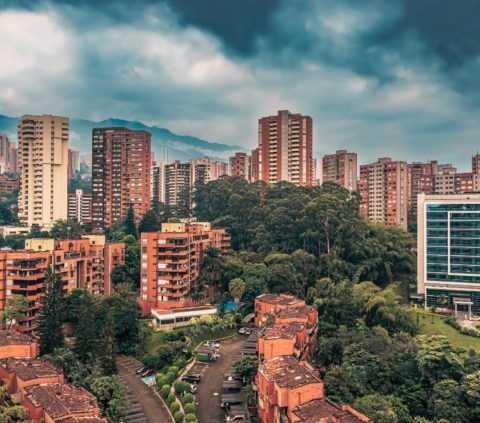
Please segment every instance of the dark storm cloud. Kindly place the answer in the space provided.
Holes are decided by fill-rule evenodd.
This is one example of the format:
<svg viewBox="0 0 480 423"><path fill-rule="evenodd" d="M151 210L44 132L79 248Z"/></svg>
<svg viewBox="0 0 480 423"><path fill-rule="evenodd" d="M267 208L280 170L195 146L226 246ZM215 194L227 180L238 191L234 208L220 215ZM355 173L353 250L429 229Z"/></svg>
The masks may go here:
<svg viewBox="0 0 480 423"><path fill-rule="evenodd" d="M155 123L211 140L254 147L256 140L256 118L286 108L314 117L317 153L326 153L343 147L358 151L363 161L389 154L399 159L418 160L427 158L452 159L452 143L456 143L455 153L466 164L480 137L480 125L477 118L480 106L480 0L139 0L134 2L89 0L27 1L0 0L0 41L7 40L1 51L10 65L0 69L0 113L13 114L48 111L80 117L101 118L115 116Z"/></svg>

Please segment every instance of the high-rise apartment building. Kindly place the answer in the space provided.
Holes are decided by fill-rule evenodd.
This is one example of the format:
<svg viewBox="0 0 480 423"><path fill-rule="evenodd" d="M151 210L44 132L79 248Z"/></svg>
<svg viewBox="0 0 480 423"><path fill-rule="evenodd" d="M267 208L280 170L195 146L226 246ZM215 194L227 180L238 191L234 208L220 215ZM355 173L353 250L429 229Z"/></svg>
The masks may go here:
<svg viewBox="0 0 480 423"><path fill-rule="evenodd" d="M260 161L260 150L261 149L257 148L252 150L251 154L250 167L250 180L251 182L255 182L260 180L260 174L261 170Z"/></svg>
<svg viewBox="0 0 480 423"><path fill-rule="evenodd" d="M322 182L334 182L350 191L356 191L357 187L357 153L350 153L345 150L337 150L335 154L324 156L322 162Z"/></svg>
<svg viewBox="0 0 480 423"><path fill-rule="evenodd" d="M87 193L80 189L78 189L73 193L68 193L68 218L78 222L82 225L90 225L92 222L92 193Z"/></svg>
<svg viewBox="0 0 480 423"><path fill-rule="evenodd" d="M460 312L464 315L480 315L480 202L480 194L465 194L431 195L420 194L418 200L417 229L417 292L425 296L425 308L434 307L438 309L448 309Z"/></svg>
<svg viewBox="0 0 480 423"><path fill-rule="evenodd" d="M55 220L67 218L67 183L69 122L68 118L49 115L24 115L18 123L18 164L21 180L21 186L19 198L19 218L22 224L28 226L35 224L47 229L53 226Z"/></svg>
<svg viewBox="0 0 480 423"><path fill-rule="evenodd" d="M193 301L190 295L192 291L199 287L198 278L204 256L208 247L216 247L223 254L230 250L230 237L226 234L224 229L212 229L210 223L198 222L190 223L164 223L159 232L141 234L141 283L139 303L145 315L153 309L160 308L176 308L189 307L193 305Z"/></svg>
<svg viewBox="0 0 480 423"><path fill-rule="evenodd" d="M427 163L415 162L408 165L408 184L409 188L408 203L408 208L409 212L416 216L417 208L417 200L418 194L423 193L431 194L434 188L433 179L438 172L438 161L431 161Z"/></svg>
<svg viewBox="0 0 480 423"><path fill-rule="evenodd" d="M370 164L360 166L360 184L359 188L361 197L360 212L368 219L373 221L382 222L388 225L401 227L407 230L408 196L408 174L407 163L402 161L392 161L391 158L380 158L377 162Z"/></svg>
<svg viewBox="0 0 480 423"><path fill-rule="evenodd" d="M137 220L141 219L150 208L151 158L151 135L148 131L117 128L99 128L93 129L92 149L92 215L93 225L97 228L105 228L122 219L131 207Z"/></svg>
<svg viewBox="0 0 480 423"><path fill-rule="evenodd" d="M68 180L70 181L75 173L79 172L80 170L80 152L78 151L68 149Z"/></svg>
<svg viewBox="0 0 480 423"><path fill-rule="evenodd" d="M4 173L9 171L10 163L10 143L7 134L0 134L0 174Z"/></svg>
<svg viewBox="0 0 480 423"><path fill-rule="evenodd" d="M10 155L9 168L9 172L16 173L18 173L18 149L16 144L14 143L10 143Z"/></svg>
<svg viewBox="0 0 480 423"><path fill-rule="evenodd" d="M282 110L275 116L264 117L259 119L258 128L259 162L253 180L262 180L268 183L276 183L282 181L287 181L300 186L313 184L312 125L311 117L298 114L292 114L286 110Z"/></svg>
<svg viewBox="0 0 480 423"><path fill-rule="evenodd" d="M473 156L472 157L472 172L478 174L480 173L480 153L479 155L478 153Z"/></svg>
<svg viewBox="0 0 480 423"><path fill-rule="evenodd" d="M151 203L152 207L154 207L161 203L165 203L165 171L167 162L162 160L158 164L152 165L151 170Z"/></svg>
<svg viewBox="0 0 480 423"><path fill-rule="evenodd" d="M229 176L236 176L241 177L249 181L251 180L250 170L251 156L243 152L236 152L235 155L229 158Z"/></svg>
<svg viewBox="0 0 480 423"><path fill-rule="evenodd" d="M179 196L184 195L190 197L191 193L192 167L191 163L183 163L177 160L176 161L165 166L165 204L171 206L178 206Z"/></svg>

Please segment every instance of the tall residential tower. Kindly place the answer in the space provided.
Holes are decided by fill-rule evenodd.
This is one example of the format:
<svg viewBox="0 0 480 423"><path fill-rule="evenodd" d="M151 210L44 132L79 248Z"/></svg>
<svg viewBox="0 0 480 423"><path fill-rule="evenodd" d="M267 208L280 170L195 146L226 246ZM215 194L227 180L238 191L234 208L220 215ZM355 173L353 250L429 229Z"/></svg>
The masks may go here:
<svg viewBox="0 0 480 423"><path fill-rule="evenodd" d="M51 228L56 219L67 219L67 183L69 122L68 118L49 115L24 115L18 123L18 165L21 178L21 186L19 198L19 217L22 224L28 226L35 224L47 229Z"/></svg>

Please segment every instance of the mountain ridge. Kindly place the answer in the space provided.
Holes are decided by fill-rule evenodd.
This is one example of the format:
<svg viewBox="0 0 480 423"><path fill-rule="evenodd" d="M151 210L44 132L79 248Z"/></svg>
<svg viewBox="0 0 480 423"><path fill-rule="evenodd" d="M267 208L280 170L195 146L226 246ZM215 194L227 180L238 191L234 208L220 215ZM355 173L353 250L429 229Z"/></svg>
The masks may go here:
<svg viewBox="0 0 480 423"><path fill-rule="evenodd" d="M100 121L95 121L79 118L70 118L70 149L78 150L84 154L91 151L91 133L93 128L116 127L126 127L130 129L141 130L148 130L152 135L152 151L154 151L156 159L162 158L164 150L168 150L169 160L186 160L192 158L203 156L209 156L221 160L227 160L230 155L237 151L247 151L243 147L207 141L197 137L189 135L180 135L173 132L167 128L163 128L156 125L150 126L139 121L111 117ZM16 140L17 123L20 118L0 114L0 132L5 132L10 136L12 140Z"/></svg>

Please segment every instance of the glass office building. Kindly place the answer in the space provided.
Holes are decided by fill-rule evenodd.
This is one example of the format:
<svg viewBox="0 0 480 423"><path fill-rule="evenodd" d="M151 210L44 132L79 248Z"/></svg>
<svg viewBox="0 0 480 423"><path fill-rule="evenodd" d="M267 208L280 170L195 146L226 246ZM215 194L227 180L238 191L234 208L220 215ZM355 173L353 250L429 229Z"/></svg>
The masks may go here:
<svg viewBox="0 0 480 423"><path fill-rule="evenodd" d="M424 294L426 307L432 307L450 309L464 313L468 316L480 315L480 194L444 195L430 195L420 194L418 198L418 293Z"/></svg>

